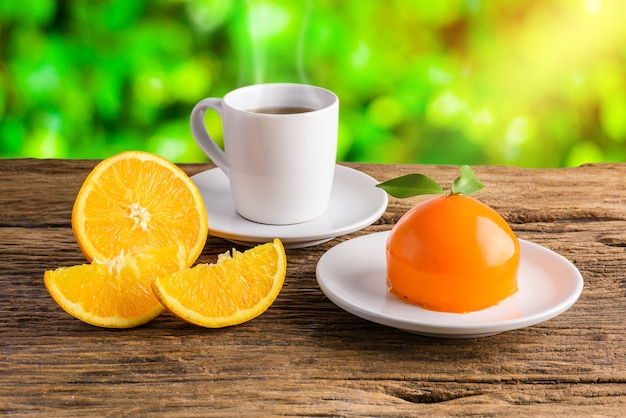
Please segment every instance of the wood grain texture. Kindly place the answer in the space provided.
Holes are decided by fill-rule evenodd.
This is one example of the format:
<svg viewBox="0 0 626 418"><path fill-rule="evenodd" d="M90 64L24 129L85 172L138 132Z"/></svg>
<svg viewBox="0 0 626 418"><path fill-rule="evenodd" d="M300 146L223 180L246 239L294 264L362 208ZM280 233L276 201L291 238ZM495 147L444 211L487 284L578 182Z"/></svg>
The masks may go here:
<svg viewBox="0 0 626 418"><path fill-rule="evenodd" d="M288 273L282 293L266 313L246 324L214 331L189 325L166 313L144 326L129 330L107 330L86 325L63 312L49 296L43 284L43 271L85 262L73 236L70 223L73 201L81 184L97 160L0 160L0 397L0 414L86 416L273 416L409 416L423 414L453 416L623 416L626 405L626 164L602 164L563 169L528 169L509 167L481 166L473 168L487 187L475 196L501 213L519 236L559 252L579 267L586 284L579 301L563 315L535 326L480 339L450 340L422 337L365 321L334 306L317 287L314 268L321 255L334 245L363 234L387 230L421 198L390 199L388 210L373 226L312 248L288 250ZM411 171L428 174L448 187L459 171L455 167L345 163L382 181ZM234 244L211 236L198 262L211 262ZM209 164L180 165L191 175L213 167Z"/></svg>

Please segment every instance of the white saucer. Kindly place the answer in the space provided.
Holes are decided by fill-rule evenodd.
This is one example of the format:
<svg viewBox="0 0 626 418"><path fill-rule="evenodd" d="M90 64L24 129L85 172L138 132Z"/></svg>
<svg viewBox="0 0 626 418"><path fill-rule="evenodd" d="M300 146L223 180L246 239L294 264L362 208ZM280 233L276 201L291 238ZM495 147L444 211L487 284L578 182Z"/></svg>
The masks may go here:
<svg viewBox="0 0 626 418"><path fill-rule="evenodd" d="M379 188L375 187L378 181L364 173L344 166L337 165L328 211L323 215L309 222L291 225L271 225L256 223L243 218L236 212L227 176L219 169L215 168L195 175L191 177L203 197L209 221L209 234L243 245L252 246L270 241L277 237L281 239L285 248L301 248L319 244L339 236L353 232L372 224L381 217L387 207L388 199L386 192Z"/></svg>
<svg viewBox="0 0 626 418"><path fill-rule="evenodd" d="M465 314L444 313L427 310L404 302L389 294L386 278L385 246L389 231L357 237L337 245L325 253L319 260L316 273L319 286L329 299L343 309L366 320L422 335L444 338L472 338L486 336L534 325L557 316L565 311L575 303L583 289L583 279L576 267L559 254L536 244L520 239L521 259L518 280L518 292L495 306L483 310Z"/></svg>

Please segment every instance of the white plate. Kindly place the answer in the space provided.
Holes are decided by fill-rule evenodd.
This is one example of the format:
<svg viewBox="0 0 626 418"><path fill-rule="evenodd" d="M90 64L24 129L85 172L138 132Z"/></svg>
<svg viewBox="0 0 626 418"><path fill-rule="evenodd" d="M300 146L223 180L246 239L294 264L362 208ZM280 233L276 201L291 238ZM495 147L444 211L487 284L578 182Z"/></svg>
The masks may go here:
<svg viewBox="0 0 626 418"><path fill-rule="evenodd" d="M209 234L241 244L251 246L270 241L277 237L280 238L286 248L298 248L316 245L336 237L356 231L370 225L380 218L386 209L388 202L388 196L382 189L375 187L378 181L364 173L344 166L337 165L328 211L323 215L311 221L292 225L269 225L252 222L242 217L236 212L227 177L220 169L212 169L195 175L191 177L199 189L204 201L209 220Z"/></svg>
<svg viewBox="0 0 626 418"><path fill-rule="evenodd" d="M316 271L318 284L327 297L339 307L366 320L423 335L447 338L467 338L482 337L537 324L561 314L575 303L583 289L583 279L576 267L559 254L536 244L520 240L521 261L518 277L518 292L495 306L483 310L465 314L446 313L427 310L404 302L389 294L386 278L386 266L385 247L389 231L366 235L349 240L337 245L325 253L319 260Z"/></svg>

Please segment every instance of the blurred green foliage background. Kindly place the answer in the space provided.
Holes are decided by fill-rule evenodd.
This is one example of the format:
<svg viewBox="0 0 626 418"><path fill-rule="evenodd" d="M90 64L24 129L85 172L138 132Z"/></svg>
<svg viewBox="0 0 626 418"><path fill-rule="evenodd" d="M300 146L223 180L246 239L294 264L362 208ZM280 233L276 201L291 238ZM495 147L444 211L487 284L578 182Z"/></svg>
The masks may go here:
<svg viewBox="0 0 626 418"><path fill-rule="evenodd" d="M189 114L194 104L204 97L219 97L239 86L261 82L289 81L320 85L336 92L341 100L339 161L463 164L508 164L531 167L566 166L599 161L622 161L626 159L626 1L617 0L188 0L1 0L0 9L0 157L104 158L127 148L153 151L176 162L207 161L193 140L189 128ZM221 124L216 114L207 115L208 130L221 139Z"/></svg>

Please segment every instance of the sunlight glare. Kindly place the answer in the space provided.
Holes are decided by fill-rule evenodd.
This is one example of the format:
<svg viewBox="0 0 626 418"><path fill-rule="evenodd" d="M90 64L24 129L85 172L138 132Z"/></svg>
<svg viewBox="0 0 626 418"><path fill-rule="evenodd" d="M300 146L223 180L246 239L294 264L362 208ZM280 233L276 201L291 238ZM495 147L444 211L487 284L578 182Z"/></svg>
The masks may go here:
<svg viewBox="0 0 626 418"><path fill-rule="evenodd" d="M589 14L593 16L597 16L601 11L602 7L602 0L584 0L583 3L583 7L585 11Z"/></svg>

